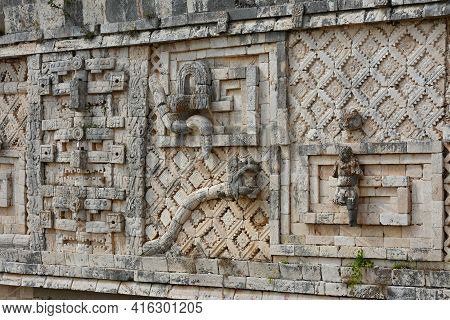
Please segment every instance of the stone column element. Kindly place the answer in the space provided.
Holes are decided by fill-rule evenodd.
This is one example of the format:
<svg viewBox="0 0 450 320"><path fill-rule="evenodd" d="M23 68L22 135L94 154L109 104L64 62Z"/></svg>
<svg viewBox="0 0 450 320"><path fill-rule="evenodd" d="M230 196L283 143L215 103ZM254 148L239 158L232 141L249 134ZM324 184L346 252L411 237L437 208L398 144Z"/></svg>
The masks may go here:
<svg viewBox="0 0 450 320"><path fill-rule="evenodd" d="M144 137L146 133L147 125L148 106L147 101L148 69L149 49L146 47L133 47L129 49L130 62L128 107L127 114L127 150L130 150L127 154L128 179L125 233L126 233L127 253L133 255L140 254L141 246L144 235L145 189L145 160L146 156L145 141Z"/></svg>
<svg viewBox="0 0 450 320"><path fill-rule="evenodd" d="M27 224L31 234L31 248L34 250L45 250L45 243L44 230L41 226L40 219L40 214L43 209L43 204L41 192L42 186L42 165L40 159L40 142L42 134L41 127L42 114L41 101L41 97L39 93L38 79L40 78L40 55L28 56L28 67L29 77L28 79L29 83L28 92L29 106L27 126L26 163L26 169L27 173L26 177L27 189L27 211L28 213Z"/></svg>

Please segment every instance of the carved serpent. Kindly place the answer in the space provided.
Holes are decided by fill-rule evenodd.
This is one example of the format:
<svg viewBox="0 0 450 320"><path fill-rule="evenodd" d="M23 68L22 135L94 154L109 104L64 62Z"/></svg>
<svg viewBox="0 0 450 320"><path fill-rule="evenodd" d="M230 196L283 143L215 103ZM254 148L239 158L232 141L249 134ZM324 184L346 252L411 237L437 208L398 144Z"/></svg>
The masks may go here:
<svg viewBox="0 0 450 320"><path fill-rule="evenodd" d="M250 198L255 198L259 192L259 187L255 185L246 185L244 179L245 174L251 174L256 175L259 170L259 165L255 163L247 162L241 168L237 168L237 163L234 163L233 169L233 173L228 181L209 187L205 187L195 191L188 196L186 201L179 207L166 232L161 238L144 243L143 248L143 255L152 255L167 251L175 241L183 225L190 217L192 213L200 203L219 198L233 198L237 200L240 196L246 196Z"/></svg>

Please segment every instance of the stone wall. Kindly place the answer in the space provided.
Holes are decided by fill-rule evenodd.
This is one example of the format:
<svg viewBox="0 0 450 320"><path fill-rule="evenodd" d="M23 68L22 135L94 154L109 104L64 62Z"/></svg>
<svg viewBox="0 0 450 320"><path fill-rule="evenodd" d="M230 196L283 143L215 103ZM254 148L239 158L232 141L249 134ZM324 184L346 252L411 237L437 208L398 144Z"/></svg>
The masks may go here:
<svg viewBox="0 0 450 320"><path fill-rule="evenodd" d="M267 299L318 297L388 299L450 299L449 163L450 123L449 119L450 41L449 3L442 1L354 1L136 1L9 1L2 3L0 49L0 284L8 288L39 288L167 298ZM375 263L356 279L351 266L357 256ZM352 155L346 163L344 151Z"/></svg>

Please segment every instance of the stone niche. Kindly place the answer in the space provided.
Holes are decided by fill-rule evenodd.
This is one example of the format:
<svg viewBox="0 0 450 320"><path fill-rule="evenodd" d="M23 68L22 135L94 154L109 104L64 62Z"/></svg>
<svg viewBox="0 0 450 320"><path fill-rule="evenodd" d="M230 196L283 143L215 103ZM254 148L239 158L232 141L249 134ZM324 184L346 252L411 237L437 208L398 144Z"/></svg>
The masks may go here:
<svg viewBox="0 0 450 320"><path fill-rule="evenodd" d="M0 62L0 239L7 240L2 238L15 234L20 235L26 235L25 163L25 130L27 118L28 106L28 102L26 97L27 89L27 66L25 60L14 59L10 60L4 60ZM18 243L10 243L2 241L2 245L8 243L8 246L13 246ZM25 247L27 243L25 240Z"/></svg>
<svg viewBox="0 0 450 320"><path fill-rule="evenodd" d="M200 202L176 234L171 251L186 256L231 258L242 260L270 260L269 246L270 238L269 216L272 209L269 205L271 162L277 159L270 150L276 139L285 139L285 133L275 136L273 128L286 128L286 115L280 111L285 102L285 65L277 63L277 56L285 56L284 38L271 40L264 44L264 37L242 36L203 40L188 41L182 44L164 45L152 47L150 55L150 74L156 77L150 82L150 97L154 106L150 111L150 119L147 158L147 203L146 240L150 243L165 240L173 230L174 220L178 223L177 211L194 194L225 183L231 178L230 163L236 158L240 160L248 159L261 164L257 177L257 184L260 191L256 198L218 199ZM181 132L182 125L189 125L190 118L201 116L208 129L207 136L196 128ZM205 149L205 141L210 144Z"/></svg>
<svg viewBox="0 0 450 320"><path fill-rule="evenodd" d="M363 173L357 187L359 195L356 226L349 226L349 219L347 208L333 203L337 182L332 173L340 145L300 145L292 173L296 178L291 188L292 192L291 216L288 234L281 224L281 242L271 247L273 254L330 257L349 258L354 257L358 249L362 248L368 257L381 259L435 261L442 261L444 244L444 204L443 181L443 147L440 141L435 142L375 143L349 144L358 160Z"/></svg>
<svg viewBox="0 0 450 320"><path fill-rule="evenodd" d="M447 81L445 43L447 22L438 19L431 21L406 22L396 26L381 24L327 29L327 33L317 30L290 33L288 45L289 69L288 107L290 112L290 154L284 165L291 175L290 190L281 192L281 198L290 200L289 207L281 211L279 224L274 220L280 240L271 246L271 252L276 255L291 255L321 257L353 258L361 247L367 257L379 259L432 261L443 261L444 237L443 149L441 141L447 120L446 115L445 89ZM358 202L357 226L350 226L346 207L333 204L337 181L332 177L333 166L337 159L339 146L351 146L363 172L358 184L359 197ZM349 115L356 115L355 121L349 122Z"/></svg>

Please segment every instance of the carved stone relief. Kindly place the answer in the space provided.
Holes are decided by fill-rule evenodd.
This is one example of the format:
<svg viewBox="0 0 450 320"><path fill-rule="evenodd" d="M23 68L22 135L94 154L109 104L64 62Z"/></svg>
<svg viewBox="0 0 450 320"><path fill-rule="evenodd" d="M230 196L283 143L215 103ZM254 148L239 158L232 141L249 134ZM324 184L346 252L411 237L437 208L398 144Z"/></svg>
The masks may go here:
<svg viewBox="0 0 450 320"><path fill-rule="evenodd" d="M27 65L25 60L21 59L16 59L12 60L4 60L0 62L0 238L2 234L26 234L25 185L25 169L24 154L26 142L26 130L28 102L26 98L27 90Z"/></svg>
<svg viewBox="0 0 450 320"><path fill-rule="evenodd" d="M0 134L1 148L8 149L23 150L25 146L25 133L27 114L27 109L28 103L26 98L27 88L27 66L25 61L21 60L13 60L9 61L4 61L0 63L0 124Z"/></svg>
<svg viewBox="0 0 450 320"><path fill-rule="evenodd" d="M128 60L128 50L110 50L113 52L85 51L75 52L73 56L68 54L43 55L35 68L35 104L39 107L31 109L31 120L30 127L38 126L30 133L36 137L30 152L29 160L33 162L38 159L36 175L29 178L29 184L39 189L28 197L38 204L31 210L35 218L29 220L30 229L38 231L42 248L45 244L49 249L64 252L91 253L105 253L126 252L123 217L126 212L127 186L124 180L127 176L124 165L129 150L126 146L125 133L127 111L124 106L127 77L124 71L124 62ZM35 227L34 219L40 221ZM105 52L111 55L105 58Z"/></svg>
<svg viewBox="0 0 450 320"><path fill-rule="evenodd" d="M444 20L406 22L399 25L379 24L330 29L325 34L322 30L304 31L291 34L289 41L289 65L290 69L289 90L290 125L293 129L291 137L295 142L339 142L347 138L354 142L365 141L380 142L422 140L438 140L442 135L445 111L444 103L445 87L445 41L446 25ZM340 125L344 116L354 110L361 114L363 121L361 128L352 132L351 137L346 137L345 132Z"/></svg>
<svg viewBox="0 0 450 320"><path fill-rule="evenodd" d="M149 112L149 120L147 159L147 199L146 240L143 253L147 255L167 252L189 256L260 260L268 260L270 235L269 212L277 207L269 207L269 183L271 154L268 146L276 141L267 127L284 117L277 117L277 106L276 94L283 91L269 90L277 80L277 70L269 69L269 60L274 58L278 49L276 44L272 46L250 48L254 55L246 56L244 47L236 47L234 51L219 50L208 56L207 50L197 46L196 51L186 51L165 45L151 49L149 88L152 107ZM257 167L243 159L260 163ZM192 61L190 57L195 55L202 58Z"/></svg>
<svg viewBox="0 0 450 320"><path fill-rule="evenodd" d="M445 257L445 261L448 262L450 261L450 126L447 125L444 131L444 144L443 167L443 182L444 194L445 216L444 226L445 236L444 247Z"/></svg>
<svg viewBox="0 0 450 320"><path fill-rule="evenodd" d="M339 151L339 159L335 164L333 171L332 177L337 179L336 191L333 200L334 203L342 206L346 206L349 214L349 226L355 226L357 222L358 198L358 183L359 177L363 175L363 173L359 165L358 159L353 154L351 147L342 147Z"/></svg>

